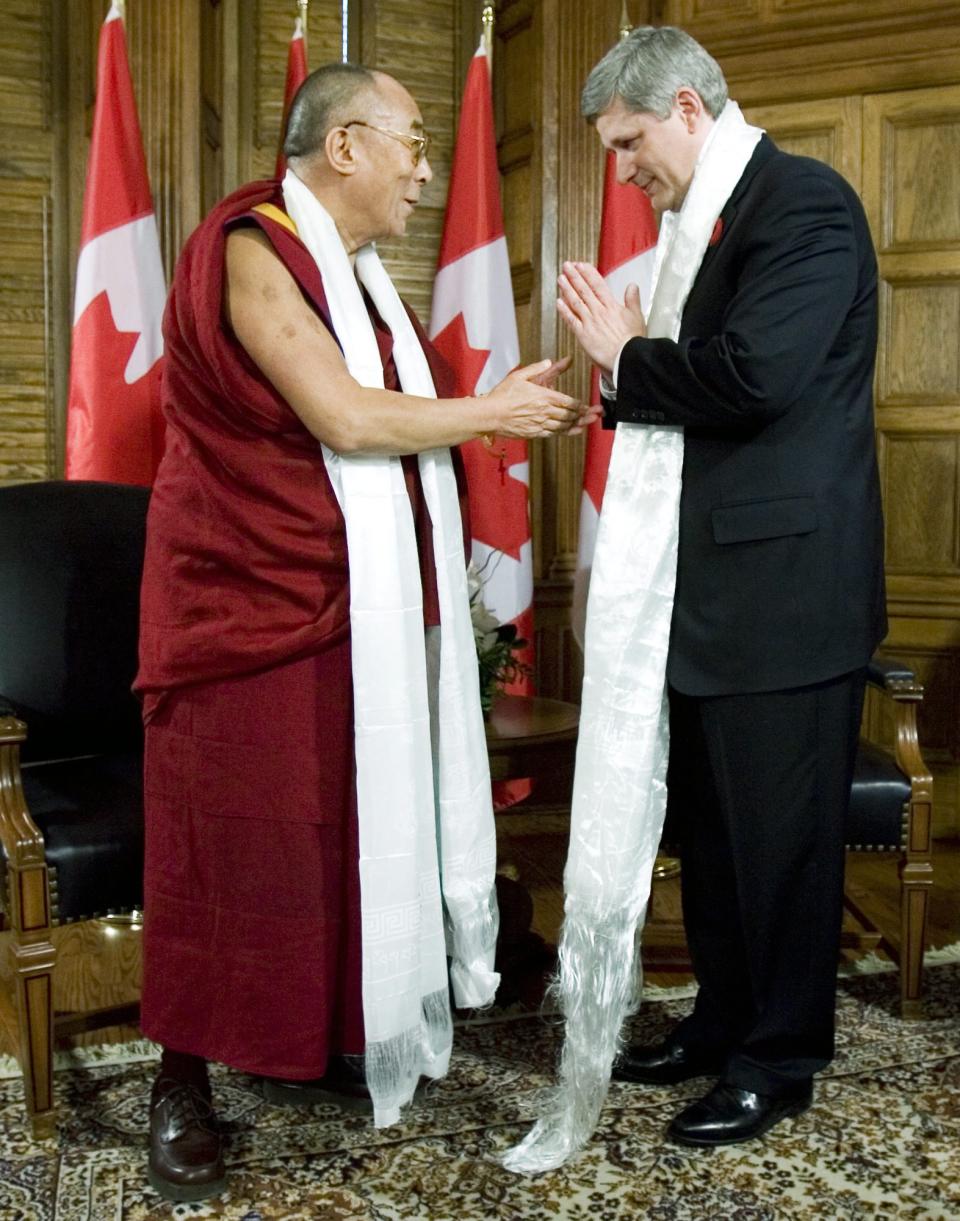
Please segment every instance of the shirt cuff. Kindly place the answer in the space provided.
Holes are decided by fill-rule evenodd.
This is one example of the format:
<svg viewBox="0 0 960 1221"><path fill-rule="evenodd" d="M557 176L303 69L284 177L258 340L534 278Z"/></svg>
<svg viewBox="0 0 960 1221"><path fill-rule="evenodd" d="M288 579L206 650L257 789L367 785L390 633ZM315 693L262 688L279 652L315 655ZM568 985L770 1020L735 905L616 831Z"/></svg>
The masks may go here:
<svg viewBox="0 0 960 1221"><path fill-rule="evenodd" d="M631 336L622 344L616 356L612 370L611 377L607 379L606 375L601 374L600 388L603 395L608 398L615 398L617 393L619 366L621 358L624 348L633 336Z"/></svg>

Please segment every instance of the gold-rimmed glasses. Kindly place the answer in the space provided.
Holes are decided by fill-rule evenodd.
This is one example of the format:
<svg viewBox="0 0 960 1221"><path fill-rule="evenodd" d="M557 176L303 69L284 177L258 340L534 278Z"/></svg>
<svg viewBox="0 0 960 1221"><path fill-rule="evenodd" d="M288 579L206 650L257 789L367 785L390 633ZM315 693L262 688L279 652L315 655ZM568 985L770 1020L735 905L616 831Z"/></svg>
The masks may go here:
<svg viewBox="0 0 960 1221"><path fill-rule="evenodd" d="M385 135L402 143L411 151L415 168L427 156L431 140L430 136L425 133L418 135L404 133L372 124L362 120L353 120L341 125L346 128L353 126L362 126Z"/></svg>

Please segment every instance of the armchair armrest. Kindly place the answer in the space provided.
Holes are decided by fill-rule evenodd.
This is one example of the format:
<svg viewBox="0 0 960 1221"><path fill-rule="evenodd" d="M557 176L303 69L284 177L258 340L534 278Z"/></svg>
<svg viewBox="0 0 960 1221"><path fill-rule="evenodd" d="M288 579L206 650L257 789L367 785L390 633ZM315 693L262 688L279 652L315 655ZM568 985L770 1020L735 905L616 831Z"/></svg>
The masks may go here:
<svg viewBox="0 0 960 1221"><path fill-rule="evenodd" d="M0 846L8 863L15 867L45 864L43 836L30 816L23 789L20 766L20 744L27 739L27 725L9 713L10 703L0 696Z"/></svg>
<svg viewBox="0 0 960 1221"><path fill-rule="evenodd" d="M883 691L895 700L918 702L923 698L924 690L913 671L904 663L896 659L874 656L868 664L867 671L867 682Z"/></svg>
<svg viewBox="0 0 960 1221"><path fill-rule="evenodd" d="M933 778L920 752L917 723L917 709L923 699L924 688L907 665L895 659L874 657L868 665L868 681L893 701L894 756L897 766L909 779L911 786L911 816L907 833L908 855L924 853L928 856L931 849Z"/></svg>

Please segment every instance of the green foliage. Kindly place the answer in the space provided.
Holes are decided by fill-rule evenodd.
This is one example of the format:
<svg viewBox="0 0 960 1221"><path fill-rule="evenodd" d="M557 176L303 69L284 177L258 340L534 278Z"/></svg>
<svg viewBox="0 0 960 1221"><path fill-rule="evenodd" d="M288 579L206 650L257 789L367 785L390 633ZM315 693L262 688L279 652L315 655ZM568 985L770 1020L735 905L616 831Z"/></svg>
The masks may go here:
<svg viewBox="0 0 960 1221"><path fill-rule="evenodd" d="M517 657L516 653L527 646L526 640L517 638L517 630L513 623L497 627L495 642L482 649L479 637L477 645L481 706L484 712L489 712L496 692L521 677L532 673L530 666Z"/></svg>

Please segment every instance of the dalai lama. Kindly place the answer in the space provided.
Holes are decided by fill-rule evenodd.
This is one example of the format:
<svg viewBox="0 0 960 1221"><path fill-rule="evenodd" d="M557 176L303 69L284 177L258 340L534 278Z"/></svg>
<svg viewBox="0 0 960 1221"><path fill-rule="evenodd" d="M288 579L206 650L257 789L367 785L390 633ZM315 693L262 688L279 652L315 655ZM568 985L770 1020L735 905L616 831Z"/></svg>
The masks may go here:
<svg viewBox="0 0 960 1221"><path fill-rule="evenodd" d="M493 822L465 580L459 476L448 447L478 436L538 437L581 428L590 414L549 386L558 368L547 361L515 371L483 398L449 398L452 379L391 283L371 243L400 236L432 174L422 117L410 93L386 74L336 63L312 73L293 102L287 134L285 180L248 184L219 204L187 242L177 268L165 319L167 447L152 496L142 600L141 664L137 682L146 722L146 911L142 1029L165 1049L151 1099L150 1180L168 1200L197 1200L222 1191L226 1173L207 1072L209 1059L257 1076L270 1101L310 1102L335 1090L368 1095L377 1125L395 1122L421 1076L442 1076L451 1050L448 963L457 1005L488 1004L496 991Z"/></svg>

